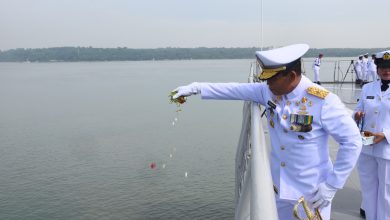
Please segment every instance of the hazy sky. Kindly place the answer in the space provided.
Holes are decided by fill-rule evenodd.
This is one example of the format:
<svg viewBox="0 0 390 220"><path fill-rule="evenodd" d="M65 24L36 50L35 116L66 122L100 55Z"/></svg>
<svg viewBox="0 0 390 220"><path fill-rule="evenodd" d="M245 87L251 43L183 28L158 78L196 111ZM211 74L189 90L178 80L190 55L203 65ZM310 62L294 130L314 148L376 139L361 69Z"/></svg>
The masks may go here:
<svg viewBox="0 0 390 220"><path fill-rule="evenodd" d="M0 0L0 50L15 48L32 48L70 46L114 47L143 48L178 47L243 47L278 46L296 43L308 43L312 48L339 47L360 47L364 48L375 47L390 47L390 0L263 0L263 32L261 36L261 0ZM263 35L263 43L260 42Z"/></svg>

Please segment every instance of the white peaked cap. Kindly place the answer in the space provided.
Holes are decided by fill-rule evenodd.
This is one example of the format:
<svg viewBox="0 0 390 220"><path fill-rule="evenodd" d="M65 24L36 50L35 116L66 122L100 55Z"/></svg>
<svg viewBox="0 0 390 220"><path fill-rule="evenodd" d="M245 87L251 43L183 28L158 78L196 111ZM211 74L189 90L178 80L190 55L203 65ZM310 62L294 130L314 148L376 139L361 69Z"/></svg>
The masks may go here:
<svg viewBox="0 0 390 220"><path fill-rule="evenodd" d="M275 49L264 51L257 51L256 56L259 63L263 70L260 76L260 79L268 79L275 75L279 72L286 69L289 64L301 58L309 49L309 45L305 44L295 44Z"/></svg>
<svg viewBox="0 0 390 220"><path fill-rule="evenodd" d="M390 50L386 50L386 51L379 52L375 54L375 58L374 61L378 68L390 68Z"/></svg>
<svg viewBox="0 0 390 220"><path fill-rule="evenodd" d="M390 50L385 51L379 52L375 54L376 59L379 59L384 58L385 53L386 54L390 54Z"/></svg>

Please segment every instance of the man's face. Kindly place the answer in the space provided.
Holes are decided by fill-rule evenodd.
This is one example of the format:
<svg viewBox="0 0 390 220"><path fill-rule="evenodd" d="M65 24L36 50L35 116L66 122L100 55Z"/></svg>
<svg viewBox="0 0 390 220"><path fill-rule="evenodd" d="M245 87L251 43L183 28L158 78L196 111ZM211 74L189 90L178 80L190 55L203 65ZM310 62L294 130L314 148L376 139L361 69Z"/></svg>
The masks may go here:
<svg viewBox="0 0 390 220"><path fill-rule="evenodd" d="M267 80L267 84L269 87L269 88L273 94L278 96L288 94L291 84L290 77L288 75L292 73L286 74L282 73L278 73L278 74L271 78Z"/></svg>
<svg viewBox="0 0 390 220"><path fill-rule="evenodd" d="M377 70L378 70L378 74L382 80L390 80L390 67L378 67Z"/></svg>

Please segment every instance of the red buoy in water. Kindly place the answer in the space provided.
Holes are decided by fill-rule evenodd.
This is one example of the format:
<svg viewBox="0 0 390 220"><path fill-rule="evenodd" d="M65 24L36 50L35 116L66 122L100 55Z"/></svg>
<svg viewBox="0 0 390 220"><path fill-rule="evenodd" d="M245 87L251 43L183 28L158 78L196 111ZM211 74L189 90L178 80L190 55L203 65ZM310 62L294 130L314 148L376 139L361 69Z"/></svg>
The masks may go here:
<svg viewBox="0 0 390 220"><path fill-rule="evenodd" d="M155 164L154 162L149 165L149 166L151 169L155 169L156 167L156 162Z"/></svg>

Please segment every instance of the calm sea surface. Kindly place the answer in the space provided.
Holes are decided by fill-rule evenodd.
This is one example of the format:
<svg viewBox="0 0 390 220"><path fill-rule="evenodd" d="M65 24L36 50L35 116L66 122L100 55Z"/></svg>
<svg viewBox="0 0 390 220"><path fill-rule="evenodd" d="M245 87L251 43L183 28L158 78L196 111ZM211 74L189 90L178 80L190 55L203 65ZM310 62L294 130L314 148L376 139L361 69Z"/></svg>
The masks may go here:
<svg viewBox="0 0 390 220"><path fill-rule="evenodd" d="M170 90L193 81L224 82L246 82L252 60L202 60L196 61L93 62L79 63L0 63L0 219L234 219L234 166L235 150L241 127L242 101L203 101L198 97L191 97L177 116L175 105L169 104L168 95ZM333 80L333 62L321 72L322 79ZM311 78L311 61L306 63L307 75ZM156 169L150 169L150 163L156 163Z"/></svg>

